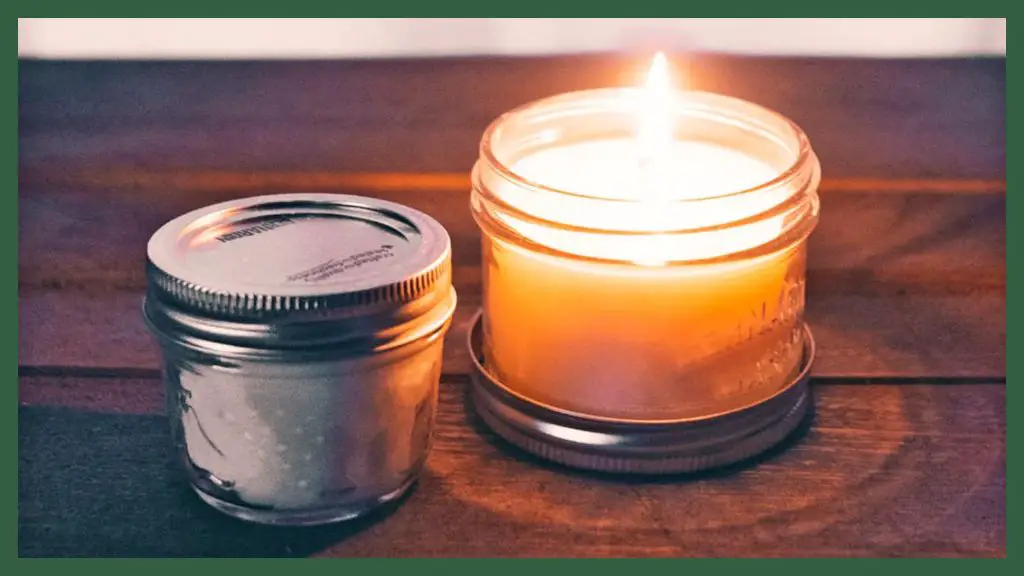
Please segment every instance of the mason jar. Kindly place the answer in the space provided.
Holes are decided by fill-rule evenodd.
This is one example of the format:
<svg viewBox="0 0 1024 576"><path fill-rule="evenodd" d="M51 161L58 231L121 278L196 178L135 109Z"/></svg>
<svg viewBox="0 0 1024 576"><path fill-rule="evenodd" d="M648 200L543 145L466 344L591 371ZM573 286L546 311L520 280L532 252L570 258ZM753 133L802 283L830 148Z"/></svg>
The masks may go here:
<svg viewBox="0 0 1024 576"><path fill-rule="evenodd" d="M685 471L731 462L767 447L796 426L808 406L806 378L814 345L803 319L807 241L818 220L820 165L805 134L791 120L758 105L718 94L675 91L664 100L662 172L645 169L636 138L648 96L643 89L615 88L573 92L533 102L500 116L485 131L472 175L471 208L482 233L483 305L474 357L481 363L475 398L485 420L510 440L544 456L588 468L646 471ZM770 415L751 420L751 413L776 403ZM737 435L758 439L738 447L730 443ZM747 423L717 426L730 418ZM712 432L692 433L697 425Z"/></svg>
<svg viewBox="0 0 1024 576"><path fill-rule="evenodd" d="M443 341L457 302L452 284L449 234L434 219L408 207L372 198L331 194L281 194L244 198L199 209L168 222L153 235L148 244L148 289L143 306L144 316L162 351L168 413L175 449L195 492L213 508L242 519L266 524L301 525L329 523L357 517L402 495L418 477L429 452L441 369Z"/></svg>

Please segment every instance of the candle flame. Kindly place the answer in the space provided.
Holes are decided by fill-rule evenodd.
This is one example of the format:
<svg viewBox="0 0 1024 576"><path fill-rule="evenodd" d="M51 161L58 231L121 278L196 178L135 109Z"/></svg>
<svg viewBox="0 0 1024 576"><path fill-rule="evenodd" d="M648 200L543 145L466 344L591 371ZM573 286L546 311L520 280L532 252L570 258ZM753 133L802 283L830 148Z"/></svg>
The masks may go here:
<svg viewBox="0 0 1024 576"><path fill-rule="evenodd" d="M641 192L646 202L655 203L671 193L668 171L668 158L674 137L674 126L671 108L672 90L667 60L663 52L658 52L653 58L640 100L639 123L637 138L642 185ZM668 258L664 251L664 239L659 234L648 238L649 245L633 262L646 266L661 266L666 264ZM651 210L659 209L655 204Z"/></svg>
<svg viewBox="0 0 1024 576"><path fill-rule="evenodd" d="M639 126L637 137L640 148L641 162L646 164L655 163L668 152L674 133L671 110L672 85L669 74L667 58L659 51L653 58L642 94Z"/></svg>

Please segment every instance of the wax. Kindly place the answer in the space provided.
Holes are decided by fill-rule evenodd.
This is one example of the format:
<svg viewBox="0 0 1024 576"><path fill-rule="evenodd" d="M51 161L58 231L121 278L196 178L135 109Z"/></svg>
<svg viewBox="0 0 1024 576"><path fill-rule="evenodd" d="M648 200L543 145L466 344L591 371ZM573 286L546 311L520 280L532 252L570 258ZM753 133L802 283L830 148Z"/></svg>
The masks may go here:
<svg viewBox="0 0 1024 576"><path fill-rule="evenodd" d="M586 141L547 148L530 154L516 161L512 167L514 172L529 180L542 183L547 187L595 198L626 199L637 201L655 201L660 198L675 200L716 197L757 186L771 180L779 171L760 160L712 142L680 140L666 142L665 149L657 157L660 170L644 162L650 154L633 139L621 138ZM657 170L653 178L646 173L651 169ZM644 222L633 222L642 226Z"/></svg>
<svg viewBox="0 0 1024 576"><path fill-rule="evenodd" d="M319 505L365 500L399 489L409 478L409 472L422 464L428 441L441 363L441 340L426 349L385 366L370 366L357 360L300 364L246 363L230 369L194 365L174 375L182 394L181 421L184 446L193 465L231 484L231 489L248 504L283 509L313 508ZM359 413L359 420L345 415Z"/></svg>
<svg viewBox="0 0 1024 576"><path fill-rule="evenodd" d="M785 385L798 368L801 357L805 254L804 244L751 258L701 262L767 244L778 235L783 222L768 219L755 225L692 238L669 235L628 238L612 235L568 233L507 218L503 221L535 246L515 244L485 234L485 341L488 366L517 392L541 402L594 416L649 420L676 418L738 408L763 398ZM499 188L494 194L530 213L557 222L606 230L649 231L699 228L703 223L732 222L761 212L791 190L723 204L686 202L719 196L765 184L780 171L755 158L708 142L674 141L659 161L661 168L653 182L630 140L595 141L540 150L517 161L511 170L526 180L576 195L621 202L573 210L548 196L533 196L514 186Z"/></svg>

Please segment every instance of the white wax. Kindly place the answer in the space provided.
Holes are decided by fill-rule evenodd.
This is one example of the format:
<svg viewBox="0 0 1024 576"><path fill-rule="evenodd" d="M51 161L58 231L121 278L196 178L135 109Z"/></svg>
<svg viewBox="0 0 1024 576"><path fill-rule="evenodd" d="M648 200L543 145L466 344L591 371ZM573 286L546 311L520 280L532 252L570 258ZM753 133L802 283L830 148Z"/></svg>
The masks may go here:
<svg viewBox="0 0 1024 576"><path fill-rule="evenodd" d="M333 506L375 498L399 488L411 476L426 454L441 362L441 340L423 350L387 364L364 359L306 363L243 362L236 368L193 366L179 371L177 378L189 408L181 417L187 453L197 466L230 483L237 495L249 504L285 509Z"/></svg>
<svg viewBox="0 0 1024 576"><path fill-rule="evenodd" d="M642 200L650 201L709 198L751 188L771 180L778 173L773 168L753 157L713 143L694 141L672 141L654 164L644 159L635 141L630 139L588 141L545 149L521 159L513 164L512 170L527 179L555 189L598 198ZM644 221L631 223L644 227Z"/></svg>

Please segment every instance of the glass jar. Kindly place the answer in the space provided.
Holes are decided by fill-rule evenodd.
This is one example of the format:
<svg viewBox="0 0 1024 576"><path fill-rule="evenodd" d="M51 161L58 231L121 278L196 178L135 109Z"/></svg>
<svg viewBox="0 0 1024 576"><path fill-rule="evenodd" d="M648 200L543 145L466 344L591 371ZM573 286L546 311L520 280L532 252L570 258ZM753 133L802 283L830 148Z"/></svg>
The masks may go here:
<svg viewBox="0 0 1024 576"><path fill-rule="evenodd" d="M451 283L450 240L445 230L429 216L403 206L370 198L325 194L284 194L242 199L197 210L169 222L154 234L148 245L148 288L143 314L163 353L168 412L176 451L195 492L215 509L248 521L284 525L322 524L356 517L400 496L417 478L429 451L441 368L443 340L457 302Z"/></svg>
<svg viewBox="0 0 1024 576"><path fill-rule="evenodd" d="M682 422L742 410L778 395L804 371L808 333L803 323L806 241L818 220L820 167L805 134L792 121L755 104L716 94L677 91L668 99L664 122L670 150L660 163L661 172L644 169L642 154L632 155L637 146L638 110L643 111L645 91L629 88L582 91L540 100L503 114L486 129L472 176L471 208L483 236L482 357L488 375L519 399L588 420L637 424Z"/></svg>

